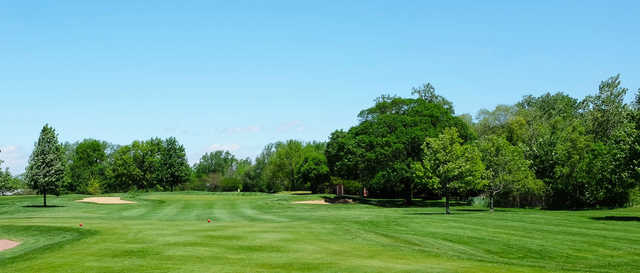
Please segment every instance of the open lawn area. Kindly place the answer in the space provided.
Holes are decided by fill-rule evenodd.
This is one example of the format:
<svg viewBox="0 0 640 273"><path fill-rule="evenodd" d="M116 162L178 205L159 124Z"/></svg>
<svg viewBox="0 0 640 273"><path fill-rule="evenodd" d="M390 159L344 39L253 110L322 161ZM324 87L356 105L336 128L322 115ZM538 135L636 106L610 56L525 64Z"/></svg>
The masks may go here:
<svg viewBox="0 0 640 273"><path fill-rule="evenodd" d="M133 204L100 204L73 202L87 196L75 195L48 198L49 208L35 207L43 202L39 196L0 197L0 238L21 242L20 246L0 252L0 272L545 272L554 271L625 272L640 271L640 208L579 211L548 211L532 209L498 209L492 214L483 209L460 206L452 207L452 215L442 215L443 208L435 206L399 207L389 203L349 204L295 204L294 201L322 199L322 195L290 195L286 194L181 192L132 195L110 195L137 202Z"/></svg>

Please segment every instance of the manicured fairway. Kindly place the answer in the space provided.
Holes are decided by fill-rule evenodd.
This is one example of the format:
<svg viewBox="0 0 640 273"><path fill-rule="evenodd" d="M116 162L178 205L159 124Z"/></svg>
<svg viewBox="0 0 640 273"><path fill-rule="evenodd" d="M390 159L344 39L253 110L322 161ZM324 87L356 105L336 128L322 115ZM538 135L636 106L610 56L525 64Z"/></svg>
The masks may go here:
<svg viewBox="0 0 640 273"><path fill-rule="evenodd" d="M120 196L139 203L124 205L106 205L72 202L85 196L78 195L49 198L49 204L61 206L50 208L26 207L41 204L38 196L16 197L0 197L0 239L10 239L23 242L19 247L0 253L0 272L284 272L538 272L561 271L626 272L640 271L640 208L590 211L550 211L515 209L500 209L494 214L468 207L455 207L452 215L442 215L442 208L434 207L393 208L359 204L322 205L292 204L292 201L321 199L317 196L274 195L254 193L152 193L134 197Z"/></svg>

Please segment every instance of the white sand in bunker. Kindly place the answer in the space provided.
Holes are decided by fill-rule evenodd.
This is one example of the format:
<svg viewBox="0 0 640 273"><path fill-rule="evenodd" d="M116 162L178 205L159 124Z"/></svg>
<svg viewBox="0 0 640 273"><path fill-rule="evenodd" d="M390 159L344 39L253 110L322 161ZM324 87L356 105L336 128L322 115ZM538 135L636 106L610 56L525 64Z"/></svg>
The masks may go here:
<svg viewBox="0 0 640 273"><path fill-rule="evenodd" d="M9 240L1 239L0 240L0 251L2 251L10 249L15 247L19 245L21 243L19 242Z"/></svg>
<svg viewBox="0 0 640 273"><path fill-rule="evenodd" d="M120 197L89 197L81 200L77 200L76 202L84 202L102 204L132 204L137 202L122 200L121 201Z"/></svg>

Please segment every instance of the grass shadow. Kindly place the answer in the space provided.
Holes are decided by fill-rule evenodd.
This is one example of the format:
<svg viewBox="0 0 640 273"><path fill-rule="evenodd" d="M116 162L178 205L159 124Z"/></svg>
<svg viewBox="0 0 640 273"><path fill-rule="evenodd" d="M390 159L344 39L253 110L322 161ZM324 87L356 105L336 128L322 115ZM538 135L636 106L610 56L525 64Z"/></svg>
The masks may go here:
<svg viewBox="0 0 640 273"><path fill-rule="evenodd" d="M47 205L46 207L42 205L25 205L21 207L28 208L55 208L64 207L66 206L56 205Z"/></svg>
<svg viewBox="0 0 640 273"><path fill-rule="evenodd" d="M591 217L589 218L593 220L604 221L626 221L624 222L635 221L640 222L640 217L634 216L605 216L603 217Z"/></svg>
<svg viewBox="0 0 640 273"><path fill-rule="evenodd" d="M355 201L351 198L345 196L341 197L334 197L326 196L322 196L325 202L335 204L349 204L354 202Z"/></svg>
<svg viewBox="0 0 640 273"><path fill-rule="evenodd" d="M404 199L373 199L364 198L357 196L345 196L345 198L349 198L358 203L380 207L389 208L419 207L439 207L444 208L445 204L443 200L434 200L414 199L410 205L406 204ZM450 207L461 206L468 206L470 203L463 201L450 201Z"/></svg>
<svg viewBox="0 0 640 273"><path fill-rule="evenodd" d="M457 209L453 208L450 214L460 214L481 213L490 213L490 209L472 209L474 208L468 209ZM442 212L422 212L408 213L405 215L446 215L443 210ZM505 212L507 211L498 210L494 210L494 212Z"/></svg>

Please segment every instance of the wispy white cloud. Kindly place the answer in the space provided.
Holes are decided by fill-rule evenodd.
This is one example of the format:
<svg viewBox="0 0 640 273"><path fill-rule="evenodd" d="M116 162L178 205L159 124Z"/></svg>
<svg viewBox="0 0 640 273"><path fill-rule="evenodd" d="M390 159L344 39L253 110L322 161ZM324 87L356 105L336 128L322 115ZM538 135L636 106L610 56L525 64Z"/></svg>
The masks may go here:
<svg viewBox="0 0 640 273"><path fill-rule="evenodd" d="M25 151L18 146L14 145L9 145L5 146L0 146L0 160L4 161L2 167L9 167L10 171L11 171L13 175L23 173L28 160L28 156Z"/></svg>
<svg viewBox="0 0 640 273"><path fill-rule="evenodd" d="M239 144L232 143L234 144L213 144L206 148L208 152L215 151L221 151L219 150L226 151L236 151L241 148Z"/></svg>

